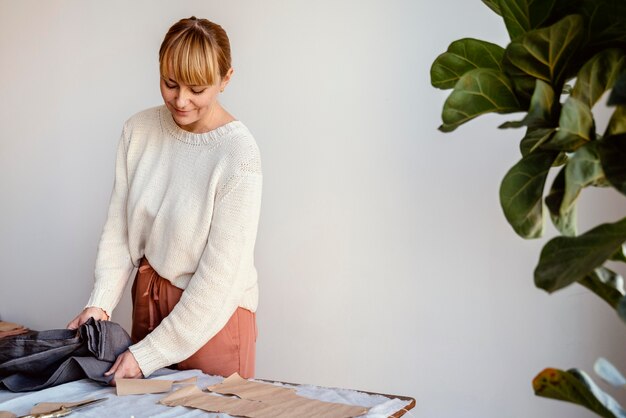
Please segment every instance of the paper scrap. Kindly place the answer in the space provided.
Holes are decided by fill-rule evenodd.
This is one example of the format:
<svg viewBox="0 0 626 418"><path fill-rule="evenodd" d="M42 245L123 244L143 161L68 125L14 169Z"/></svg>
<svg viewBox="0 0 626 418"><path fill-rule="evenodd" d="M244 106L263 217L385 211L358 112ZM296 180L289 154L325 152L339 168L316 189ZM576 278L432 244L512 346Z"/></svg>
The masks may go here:
<svg viewBox="0 0 626 418"><path fill-rule="evenodd" d="M76 402L42 402L35 405L30 411L30 415L43 414L47 414L59 410L63 407L67 408L82 405L86 403L93 401L93 399L89 399ZM11 412L5 411L0 411L0 418L16 418L17 416Z"/></svg>
<svg viewBox="0 0 626 418"><path fill-rule="evenodd" d="M75 402L42 402L37 404L31 409L30 414L44 414L59 410L63 407L67 408L81 405L87 403L92 402L93 399L84 400Z"/></svg>
<svg viewBox="0 0 626 418"><path fill-rule="evenodd" d="M271 384L247 381L235 373L226 379L220 384L209 387L212 392L228 395L236 395L238 398L216 396L203 392L195 386L190 386L177 390L158 402L170 406L184 406L196 408L209 412L219 412L227 414L252 418L281 418L302 417L302 418L323 416L327 418L349 418L358 416L366 413L369 408L338 403L334 403L305 398L296 394L294 389L276 386Z"/></svg>
<svg viewBox="0 0 626 418"><path fill-rule="evenodd" d="M4 321L0 321L0 338L11 336L18 335L25 333L30 330L19 324Z"/></svg>
<svg viewBox="0 0 626 418"><path fill-rule="evenodd" d="M23 326L15 323L10 322L0 321L0 332L11 331L20 328L24 328Z"/></svg>
<svg viewBox="0 0 626 418"><path fill-rule="evenodd" d="M302 398L295 393L295 389L277 386L266 383L255 382L244 379L236 373L224 379L221 383L206 388L213 392L225 395L235 395L243 399L262 401L267 401L277 403L273 401L286 401L298 398Z"/></svg>
<svg viewBox="0 0 626 418"><path fill-rule="evenodd" d="M203 392L196 385L189 385L175 391L159 401L159 403L169 406L183 406L201 409L208 412L224 413L246 417L252 417L251 413L261 407L261 402L243 400L235 398L213 395Z"/></svg>
<svg viewBox="0 0 626 418"><path fill-rule="evenodd" d="M155 379L125 379L127 378L116 379L116 392L118 396L140 394L161 393L170 391L173 385L176 384L195 383L198 377L192 377L187 379L178 381Z"/></svg>

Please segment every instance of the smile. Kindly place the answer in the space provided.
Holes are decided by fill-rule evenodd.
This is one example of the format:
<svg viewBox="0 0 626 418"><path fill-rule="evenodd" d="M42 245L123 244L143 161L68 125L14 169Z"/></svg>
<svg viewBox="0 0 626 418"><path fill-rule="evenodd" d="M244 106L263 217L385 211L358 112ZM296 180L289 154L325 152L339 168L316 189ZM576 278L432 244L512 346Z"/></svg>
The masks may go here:
<svg viewBox="0 0 626 418"><path fill-rule="evenodd" d="M176 108L173 108L175 112L179 115L183 116L188 114L192 111L190 110L180 110Z"/></svg>

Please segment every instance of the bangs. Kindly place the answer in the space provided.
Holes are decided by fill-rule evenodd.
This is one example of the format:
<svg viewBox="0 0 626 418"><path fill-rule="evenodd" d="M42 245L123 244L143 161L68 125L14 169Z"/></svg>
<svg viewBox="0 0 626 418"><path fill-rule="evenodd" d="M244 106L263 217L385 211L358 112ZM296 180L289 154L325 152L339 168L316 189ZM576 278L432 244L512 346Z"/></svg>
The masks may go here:
<svg viewBox="0 0 626 418"><path fill-rule="evenodd" d="M210 86L215 84L220 80L218 60L214 53L215 48L211 45L211 40L194 31L189 31L185 33L182 33L161 51L160 62L160 72L162 77L166 78L170 78L176 81L187 85Z"/></svg>

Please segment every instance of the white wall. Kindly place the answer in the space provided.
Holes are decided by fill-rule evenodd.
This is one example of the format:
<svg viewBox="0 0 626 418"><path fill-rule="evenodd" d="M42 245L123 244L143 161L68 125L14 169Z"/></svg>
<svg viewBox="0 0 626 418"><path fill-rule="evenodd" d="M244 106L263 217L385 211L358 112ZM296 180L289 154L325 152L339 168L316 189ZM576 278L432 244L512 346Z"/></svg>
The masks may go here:
<svg viewBox="0 0 626 418"><path fill-rule="evenodd" d="M430 62L454 40L468 35L505 44L506 35L499 18L477 0L403 1L147 1L69 1L0 0L0 214L0 317L38 329L62 327L82 308L90 292L96 249L112 186L115 148L124 119L144 108L159 104L157 50L163 35L174 21L192 14L219 22L231 35L235 74L222 103L254 132L263 156L264 196L256 252L261 288L257 373L259 377L408 395L417 398L416 417L589 417L585 409L534 397L530 381L543 367L581 367L591 372L596 357L605 356L626 370L624 326L607 306L580 286L549 296L532 285L532 272L544 241L519 240L504 220L497 198L500 179L518 158L517 145L522 131L497 131L501 117L484 117L445 135L436 131L445 94L429 87ZM623 216L626 200L608 191L586 191L581 210L584 227ZM129 325L128 294L113 316L121 324Z"/></svg>

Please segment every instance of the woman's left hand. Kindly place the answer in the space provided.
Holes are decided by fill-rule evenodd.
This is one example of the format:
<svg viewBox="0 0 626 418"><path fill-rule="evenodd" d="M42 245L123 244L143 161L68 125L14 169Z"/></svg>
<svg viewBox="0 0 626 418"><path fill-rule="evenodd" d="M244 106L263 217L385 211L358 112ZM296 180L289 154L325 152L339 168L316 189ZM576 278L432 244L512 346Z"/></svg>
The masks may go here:
<svg viewBox="0 0 626 418"><path fill-rule="evenodd" d="M116 379L121 378L143 378L143 374L133 354L128 350L118 356L114 364L104 375L107 376L114 375L114 379L109 383L114 386L116 385Z"/></svg>

